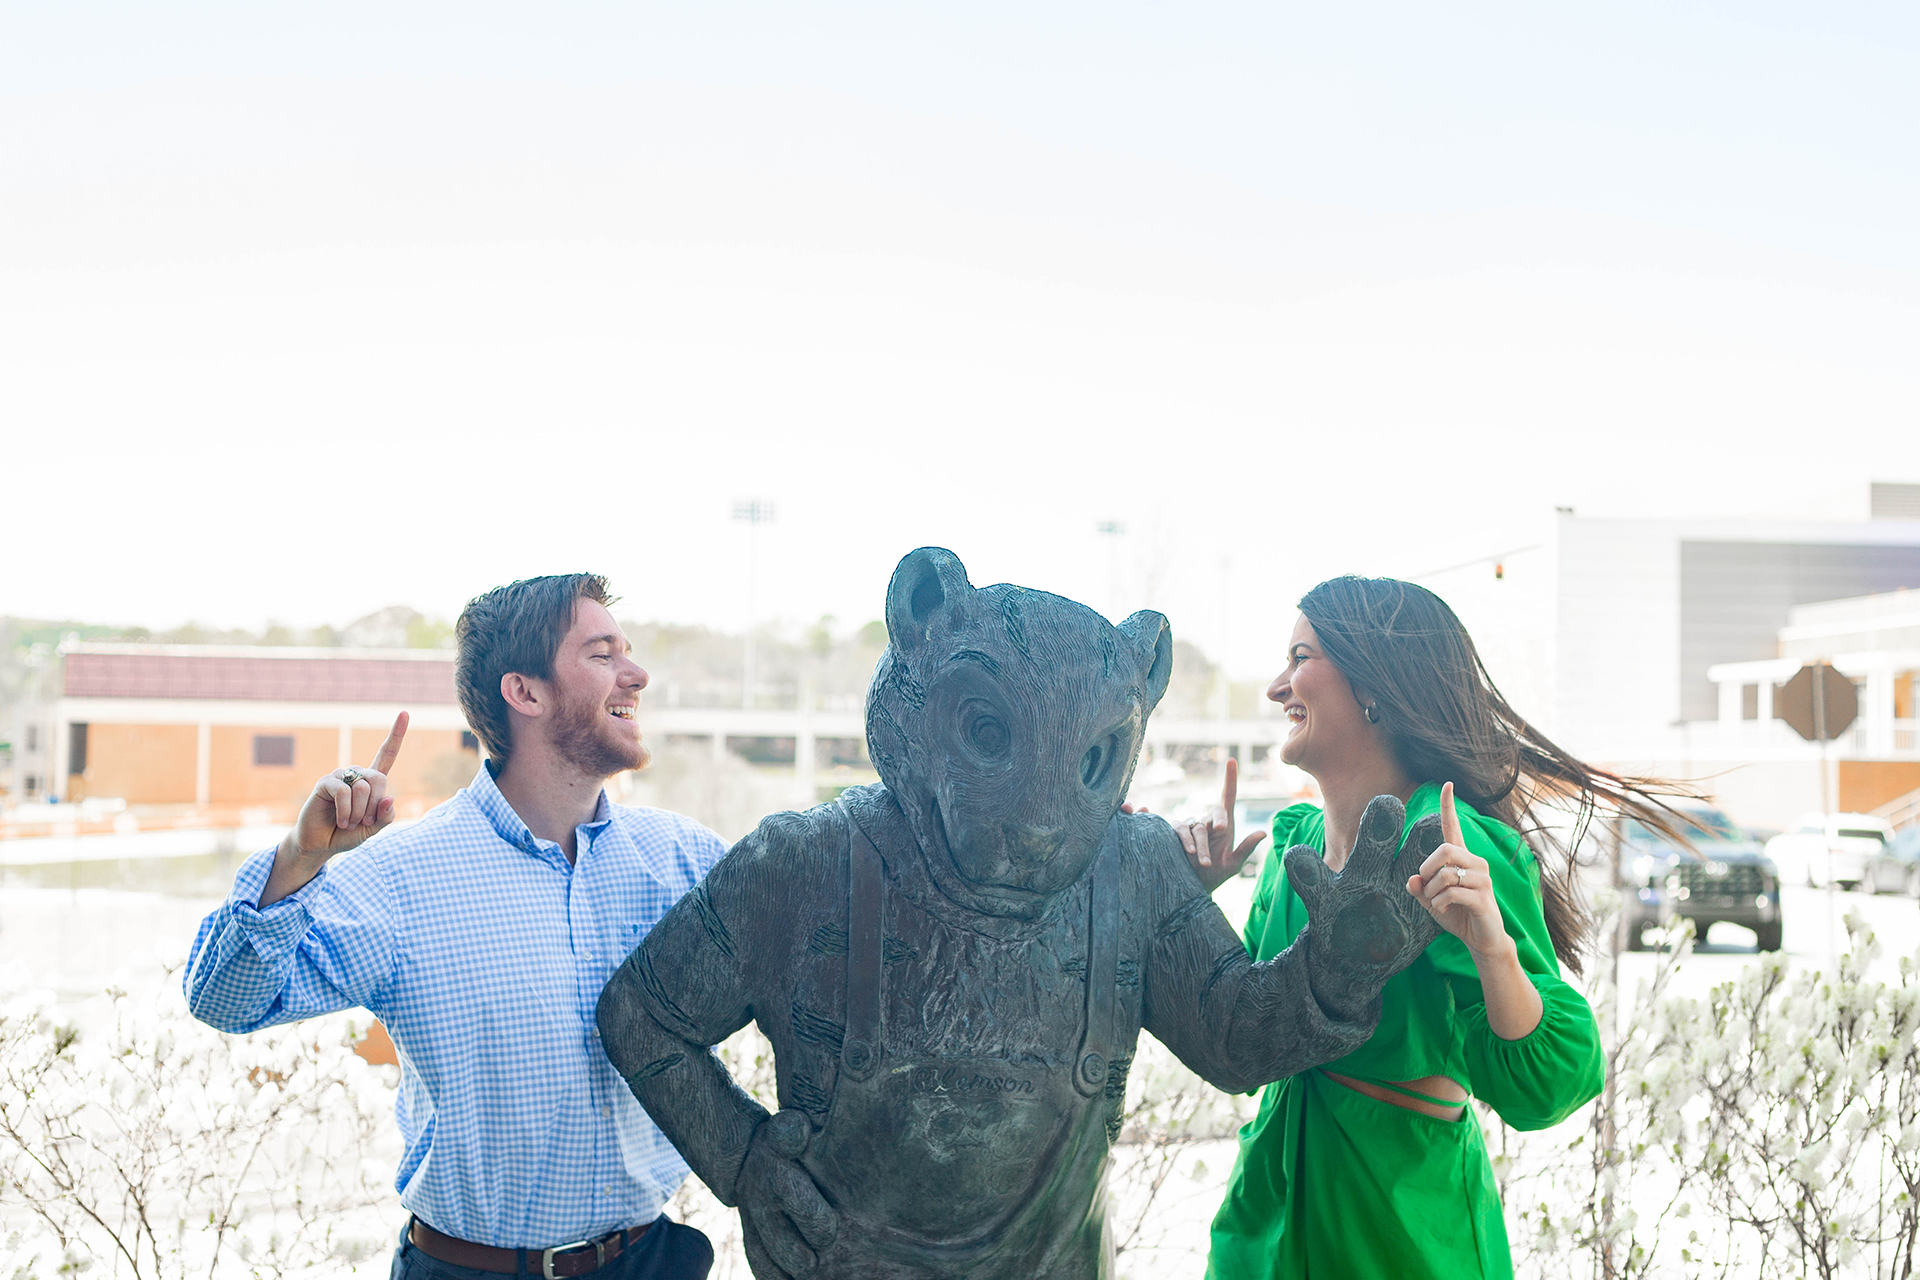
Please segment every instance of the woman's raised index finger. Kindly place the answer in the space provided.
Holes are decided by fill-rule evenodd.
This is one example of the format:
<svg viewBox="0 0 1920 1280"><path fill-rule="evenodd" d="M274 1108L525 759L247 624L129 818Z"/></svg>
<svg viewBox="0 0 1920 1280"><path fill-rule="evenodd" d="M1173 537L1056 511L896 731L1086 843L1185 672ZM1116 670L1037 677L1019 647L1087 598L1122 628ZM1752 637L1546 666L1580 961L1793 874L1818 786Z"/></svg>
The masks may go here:
<svg viewBox="0 0 1920 1280"><path fill-rule="evenodd" d="M1440 810L1444 842L1465 848L1462 829L1458 819L1454 799L1453 783L1447 782L1442 786Z"/></svg>
<svg viewBox="0 0 1920 1280"><path fill-rule="evenodd" d="M397 758L409 724L409 712L401 711L397 715L391 731L377 752L372 766L373 770L382 774L389 773L393 764Z"/></svg>
<svg viewBox="0 0 1920 1280"><path fill-rule="evenodd" d="M1237 759L1229 754L1225 762L1222 795L1222 806L1231 821L1237 793Z"/></svg>

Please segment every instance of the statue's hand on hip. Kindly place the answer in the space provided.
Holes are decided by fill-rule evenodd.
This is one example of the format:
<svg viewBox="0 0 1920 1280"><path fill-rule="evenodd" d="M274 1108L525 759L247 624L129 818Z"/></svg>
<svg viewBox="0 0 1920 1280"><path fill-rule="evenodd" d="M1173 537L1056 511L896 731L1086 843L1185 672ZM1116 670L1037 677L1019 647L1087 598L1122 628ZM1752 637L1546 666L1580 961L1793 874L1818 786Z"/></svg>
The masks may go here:
<svg viewBox="0 0 1920 1280"><path fill-rule="evenodd" d="M1288 879L1308 910L1308 972L1315 996L1331 1014L1357 1021L1374 1008L1384 982L1411 963L1441 931L1421 900L1407 889L1408 879L1443 841L1439 818L1430 816L1416 823L1400 851L1405 806L1395 796L1381 795L1368 802L1354 847L1340 873L1331 872L1314 849L1297 845L1286 851L1285 864Z"/></svg>
<svg viewBox="0 0 1920 1280"><path fill-rule="evenodd" d="M790 1277L796 1280L817 1275L818 1254L830 1246L838 1234L840 1219L799 1161L811 1138L811 1124L806 1114L785 1108L760 1123L751 1140L734 1191L742 1219L744 1248L754 1275L765 1280Z"/></svg>

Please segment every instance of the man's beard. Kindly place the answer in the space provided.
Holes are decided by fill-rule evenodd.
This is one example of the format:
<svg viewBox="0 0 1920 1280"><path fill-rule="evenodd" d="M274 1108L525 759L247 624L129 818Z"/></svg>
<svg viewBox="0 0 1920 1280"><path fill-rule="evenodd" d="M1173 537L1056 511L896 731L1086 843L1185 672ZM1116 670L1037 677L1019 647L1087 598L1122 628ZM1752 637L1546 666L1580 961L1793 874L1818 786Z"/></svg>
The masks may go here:
<svg viewBox="0 0 1920 1280"><path fill-rule="evenodd" d="M644 767L650 759L650 753L644 744L616 739L601 722L608 714L603 703L582 701L576 704L562 706L555 723L553 741L555 751L570 765L588 775L604 778L620 772Z"/></svg>

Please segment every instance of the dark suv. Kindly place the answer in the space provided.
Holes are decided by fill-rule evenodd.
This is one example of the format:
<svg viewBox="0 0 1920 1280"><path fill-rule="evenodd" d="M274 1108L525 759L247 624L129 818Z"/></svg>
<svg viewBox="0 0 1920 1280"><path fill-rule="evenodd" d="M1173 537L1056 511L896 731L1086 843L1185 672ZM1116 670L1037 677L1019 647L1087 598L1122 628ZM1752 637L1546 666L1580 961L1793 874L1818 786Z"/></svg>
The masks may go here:
<svg viewBox="0 0 1920 1280"><path fill-rule="evenodd" d="M1712 923L1726 921L1754 930L1760 951L1778 951L1783 943L1778 872L1761 847L1719 810L1703 804L1679 802L1674 807L1700 825L1687 833L1691 849L1631 819L1615 819L1610 827L1618 848L1629 949L1643 950L1645 929L1667 924L1675 915L1696 921L1696 936L1703 939Z"/></svg>

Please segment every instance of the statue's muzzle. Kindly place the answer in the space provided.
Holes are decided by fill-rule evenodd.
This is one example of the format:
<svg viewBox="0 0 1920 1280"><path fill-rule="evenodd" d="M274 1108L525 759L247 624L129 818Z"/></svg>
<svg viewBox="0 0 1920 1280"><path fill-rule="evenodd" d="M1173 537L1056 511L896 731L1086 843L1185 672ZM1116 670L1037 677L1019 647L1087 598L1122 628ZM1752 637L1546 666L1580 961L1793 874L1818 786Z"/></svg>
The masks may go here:
<svg viewBox="0 0 1920 1280"><path fill-rule="evenodd" d="M1065 839L1066 829L1060 826L1040 826L1027 824L1007 823L1001 826L1003 846L1008 861L1017 869L1030 870L1043 866L1052 860L1059 851Z"/></svg>

